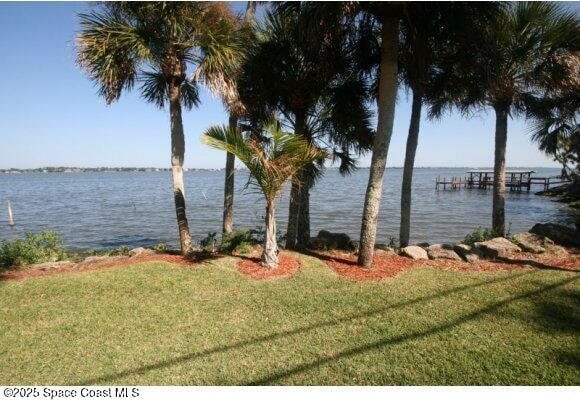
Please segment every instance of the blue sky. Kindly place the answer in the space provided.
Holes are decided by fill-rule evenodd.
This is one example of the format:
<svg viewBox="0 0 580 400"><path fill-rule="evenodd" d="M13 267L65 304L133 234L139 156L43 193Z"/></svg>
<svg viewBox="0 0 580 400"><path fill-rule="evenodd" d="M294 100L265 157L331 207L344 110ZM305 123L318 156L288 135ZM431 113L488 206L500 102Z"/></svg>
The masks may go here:
<svg viewBox="0 0 580 400"><path fill-rule="evenodd" d="M74 36L78 29L77 13L87 10L87 3L0 3L0 76L0 168L28 168L44 166L142 166L169 167L170 153L168 113L142 101L137 91L124 94L118 102L108 107L102 98L97 97L95 88L74 63ZM492 112L467 119L452 114L437 122L424 120L416 160L416 166L493 166L493 142L494 118ZM219 100L203 89L201 107L183 114L186 134L186 167L220 168L224 165L225 154L209 149L200 143L199 134L211 124L226 123L227 117ZM520 120L510 120L507 157L508 166L557 166L530 142L525 122ZM410 106L408 97L401 91L397 105L394 132L389 153L388 166L399 166L403 164ZM365 156L358 165L367 166L371 156Z"/></svg>

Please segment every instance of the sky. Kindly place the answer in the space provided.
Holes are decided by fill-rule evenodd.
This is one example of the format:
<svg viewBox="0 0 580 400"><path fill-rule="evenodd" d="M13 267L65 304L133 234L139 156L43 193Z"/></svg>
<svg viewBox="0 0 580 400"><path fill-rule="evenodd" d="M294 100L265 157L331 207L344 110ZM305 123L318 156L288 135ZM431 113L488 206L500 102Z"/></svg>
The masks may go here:
<svg viewBox="0 0 580 400"><path fill-rule="evenodd" d="M0 168L33 168L45 166L106 167L168 167L170 163L170 139L168 111L159 109L141 99L137 90L123 94L118 102L108 106L97 94L94 85L74 63L74 38L79 29L77 14L88 9L88 3L0 3L0 135ZM494 114L489 112L465 119L457 115L447 115L439 121L429 121L423 118L415 165L419 167L489 167L493 165L494 141ZM219 99L202 89L200 107L183 114L186 142L185 168L222 168L225 163L225 153L207 148L200 141L200 134L210 125L227 123L227 116ZM547 167L558 165L539 151L529 138L529 129L524 120L510 119L507 152L507 165L513 167ZM410 111L410 97L401 90L396 107L396 116L387 166L398 167L403 166ZM359 166L369 166L370 154L359 159ZM243 9L244 3L237 3L234 8Z"/></svg>

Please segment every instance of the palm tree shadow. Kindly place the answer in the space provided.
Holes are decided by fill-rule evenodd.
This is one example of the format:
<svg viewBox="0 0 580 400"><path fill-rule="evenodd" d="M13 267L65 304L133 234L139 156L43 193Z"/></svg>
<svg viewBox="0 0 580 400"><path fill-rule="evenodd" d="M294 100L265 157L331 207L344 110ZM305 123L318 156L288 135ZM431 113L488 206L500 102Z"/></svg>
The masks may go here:
<svg viewBox="0 0 580 400"><path fill-rule="evenodd" d="M258 344L294 335L298 335L322 328L329 327L359 319L378 315L385 312L441 298L470 289L508 281L534 273L534 271L527 271L521 273L467 285L459 286L436 293L415 298L364 312L305 326L261 336L192 353L140 367L110 374L80 382L75 385L83 386L99 384L133 375L141 374L154 370L168 367L195 359L240 348L251 345ZM249 383L250 384L265 384L285 376L286 372L273 374L269 377ZM404 340L410 340L412 335ZM288 373L293 374L292 369Z"/></svg>
<svg viewBox="0 0 580 400"><path fill-rule="evenodd" d="M339 256L334 256L330 254L322 252L311 250L303 250L299 253L301 254L315 258L325 261L333 262L337 262L355 267L363 268L358 264L356 260L349 260Z"/></svg>
<svg viewBox="0 0 580 400"><path fill-rule="evenodd" d="M520 315L519 317L522 321L533 325L535 328L554 335L563 333L572 336L576 336L580 328L580 315L578 311L580 304L580 296L577 291L571 290L566 290L562 288L557 295L549 299L540 297L533 299L534 307L533 314ZM570 349L561 349L554 351L548 353L551 359L560 364L574 367L580 371L580 349L575 347Z"/></svg>
<svg viewBox="0 0 580 400"><path fill-rule="evenodd" d="M494 303L459 317L447 323L441 324L428 329L384 339L362 346L357 347L337 353L333 355L321 358L313 362L305 363L299 365L281 372L277 372L260 379L248 382L246 385L269 385L281 379L329 364L342 358L354 356L383 347L422 338L449 330L464 323L475 319L483 315L494 311L513 302L534 296L565 285L579 279L574 277L521 294Z"/></svg>
<svg viewBox="0 0 580 400"><path fill-rule="evenodd" d="M514 259L502 257L498 257L496 260L505 263L513 265L530 266L538 269L547 270L563 271L572 272L580 272L580 270L561 267L551 265L528 259Z"/></svg>

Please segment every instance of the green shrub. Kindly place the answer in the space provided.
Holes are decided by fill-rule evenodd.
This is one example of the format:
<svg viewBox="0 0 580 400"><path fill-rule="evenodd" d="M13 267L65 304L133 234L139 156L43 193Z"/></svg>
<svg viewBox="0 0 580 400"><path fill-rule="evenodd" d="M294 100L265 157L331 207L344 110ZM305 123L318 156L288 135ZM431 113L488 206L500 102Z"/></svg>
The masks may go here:
<svg viewBox="0 0 580 400"><path fill-rule="evenodd" d="M107 254L105 255L114 256L128 256L131 249L131 247L127 246L121 246L114 249L107 251Z"/></svg>
<svg viewBox="0 0 580 400"><path fill-rule="evenodd" d="M151 249L158 253L163 253L167 251L167 245L164 243L159 243L151 247Z"/></svg>
<svg viewBox="0 0 580 400"><path fill-rule="evenodd" d="M203 250L207 251L214 252L216 247L217 241L217 232L212 232L214 233L209 233L202 239L201 239L199 243Z"/></svg>
<svg viewBox="0 0 580 400"><path fill-rule="evenodd" d="M234 250L236 254L247 254L251 252L252 250L252 244L251 244L247 242L244 242L236 246Z"/></svg>
<svg viewBox="0 0 580 400"><path fill-rule="evenodd" d="M27 233L24 239L4 240L0 242L0 267L21 266L44 262L64 260L68 257L61 240L57 233L52 231L43 231L36 234Z"/></svg>
<svg viewBox="0 0 580 400"><path fill-rule="evenodd" d="M493 232L493 230L488 228L484 228L480 226L476 230L469 234L464 237L463 243L468 245L472 245L477 242L482 242L491 239L498 236Z"/></svg>
<svg viewBox="0 0 580 400"><path fill-rule="evenodd" d="M223 234L218 248L219 252L231 254L234 251L240 254L244 254L249 253L254 245L263 243L265 239L265 229L262 227L258 227L253 229L240 229L228 234ZM276 232L278 243L284 239L280 231Z"/></svg>
<svg viewBox="0 0 580 400"><path fill-rule="evenodd" d="M252 230L237 230L231 233L226 233L222 235L221 242L219 246L219 251L225 253L230 253L236 250L239 252L243 251L244 249L248 249L257 242L252 236Z"/></svg>
<svg viewBox="0 0 580 400"><path fill-rule="evenodd" d="M399 249L400 247L400 242L398 238L393 236L389 236L389 240L387 246L393 249Z"/></svg>

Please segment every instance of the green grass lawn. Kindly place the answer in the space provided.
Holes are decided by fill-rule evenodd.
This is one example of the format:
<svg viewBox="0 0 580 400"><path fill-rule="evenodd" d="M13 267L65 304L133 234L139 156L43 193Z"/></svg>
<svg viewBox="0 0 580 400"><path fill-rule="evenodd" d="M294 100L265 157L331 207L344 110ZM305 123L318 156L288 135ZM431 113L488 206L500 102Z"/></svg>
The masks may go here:
<svg viewBox="0 0 580 400"><path fill-rule="evenodd" d="M465 273L419 268L380 282L352 282L337 276L316 259L302 256L303 267L294 277L260 282L248 280L237 272L232 258L209 262L198 269L154 263L68 275L0 282L0 384L44 384L75 385L98 384L185 385L312 384L323 385L506 384L580 384L580 356L578 331L580 327L580 291L577 272L526 270L497 273Z"/></svg>

